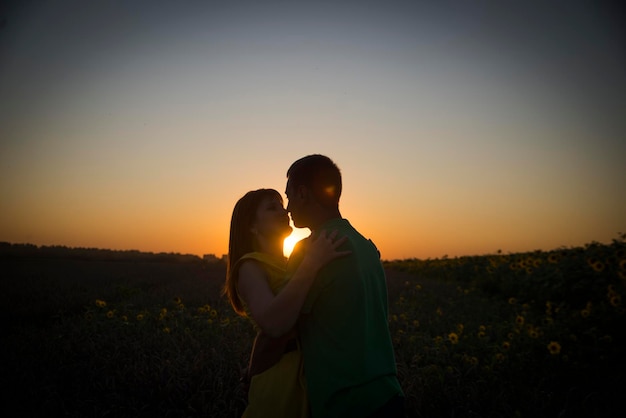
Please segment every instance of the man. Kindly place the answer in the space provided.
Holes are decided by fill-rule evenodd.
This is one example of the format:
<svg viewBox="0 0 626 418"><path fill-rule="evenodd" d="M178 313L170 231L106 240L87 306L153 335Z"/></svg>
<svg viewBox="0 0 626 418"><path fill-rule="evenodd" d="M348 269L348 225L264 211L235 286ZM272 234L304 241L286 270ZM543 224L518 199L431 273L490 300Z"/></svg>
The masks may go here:
<svg viewBox="0 0 626 418"><path fill-rule="evenodd" d="M304 370L312 417L317 418L348 417L404 417L404 397L398 381L394 352L388 325L388 308L386 279L378 251L372 241L365 238L342 217L338 207L342 186L340 170L330 158L320 155L309 155L294 162L287 172L287 186L288 210L296 227L309 227L314 237L322 231L338 231L337 237L347 237L347 241L340 249L351 250L351 255L333 261L319 271L305 301L298 324L304 359ZM288 276L296 270L305 253L308 238L296 245L287 267Z"/></svg>

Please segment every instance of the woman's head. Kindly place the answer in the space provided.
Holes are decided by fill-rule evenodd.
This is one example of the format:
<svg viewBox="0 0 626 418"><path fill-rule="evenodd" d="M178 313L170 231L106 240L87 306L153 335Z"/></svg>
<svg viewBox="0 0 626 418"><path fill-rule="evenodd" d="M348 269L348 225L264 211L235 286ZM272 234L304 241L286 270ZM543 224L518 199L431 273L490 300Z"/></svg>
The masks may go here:
<svg viewBox="0 0 626 418"><path fill-rule="evenodd" d="M263 244L269 243L282 246L285 238L293 231L289 224L289 217L283 205L283 199L279 192L273 189L259 189L247 193L236 203L232 213L230 229L227 276L227 282L224 290L235 310L239 312L240 302L236 292L236 284L232 277L232 269L236 262L245 254L256 251L262 251Z"/></svg>

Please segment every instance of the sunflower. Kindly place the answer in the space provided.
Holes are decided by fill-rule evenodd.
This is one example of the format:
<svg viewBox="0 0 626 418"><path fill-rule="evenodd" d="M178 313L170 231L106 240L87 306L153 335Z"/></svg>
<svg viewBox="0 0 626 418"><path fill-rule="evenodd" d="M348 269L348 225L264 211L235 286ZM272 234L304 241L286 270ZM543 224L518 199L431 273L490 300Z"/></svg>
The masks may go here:
<svg viewBox="0 0 626 418"><path fill-rule="evenodd" d="M95 303L97 304L95 305L101 308L106 307L107 305L105 301L103 300L96 299Z"/></svg>
<svg viewBox="0 0 626 418"><path fill-rule="evenodd" d="M448 334L448 338L451 343L451 344L455 345L458 344L459 340L459 338L457 334L453 332Z"/></svg>
<svg viewBox="0 0 626 418"><path fill-rule="evenodd" d="M515 321L518 326L522 326L524 323L524 317L520 315L518 315Z"/></svg>
<svg viewBox="0 0 626 418"><path fill-rule="evenodd" d="M547 347L550 354L555 355L559 354L561 350L561 346L558 342L554 341L553 341L549 343Z"/></svg>
<svg viewBox="0 0 626 418"><path fill-rule="evenodd" d="M610 297L610 301L611 305L615 307L619 307L621 304L621 296L618 294L616 294Z"/></svg>
<svg viewBox="0 0 626 418"><path fill-rule="evenodd" d="M602 272L603 271L605 266L603 265L605 264L600 261L597 261L591 265L594 271L598 272Z"/></svg>

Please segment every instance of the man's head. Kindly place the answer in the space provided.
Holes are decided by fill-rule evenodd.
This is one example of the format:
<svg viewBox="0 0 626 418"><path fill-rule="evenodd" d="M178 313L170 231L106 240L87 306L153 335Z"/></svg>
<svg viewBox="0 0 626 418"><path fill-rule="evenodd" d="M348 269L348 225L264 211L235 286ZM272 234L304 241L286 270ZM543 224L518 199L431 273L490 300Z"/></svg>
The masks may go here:
<svg viewBox="0 0 626 418"><path fill-rule="evenodd" d="M336 164L329 158L322 155L316 154L304 157L294 162L287 172L287 180L286 194L288 201L287 209L291 214L295 227L310 227L321 221L339 214L338 205L342 189L341 173Z"/></svg>

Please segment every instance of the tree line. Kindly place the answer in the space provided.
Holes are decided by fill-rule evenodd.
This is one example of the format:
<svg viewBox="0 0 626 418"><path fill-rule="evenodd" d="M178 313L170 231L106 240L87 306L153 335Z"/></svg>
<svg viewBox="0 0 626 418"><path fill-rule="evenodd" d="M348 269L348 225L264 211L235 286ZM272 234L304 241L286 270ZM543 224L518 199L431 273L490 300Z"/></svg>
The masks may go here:
<svg viewBox="0 0 626 418"><path fill-rule="evenodd" d="M20 244L4 242L0 242L0 258L15 258L19 257L30 258L52 258L82 260L109 261L140 262L194 263L206 263L211 264L222 263L225 261L212 255L206 255L202 258L196 255L191 254L142 252L137 250L117 250L94 248L74 247L70 247L58 245L46 246L39 246L32 244Z"/></svg>

